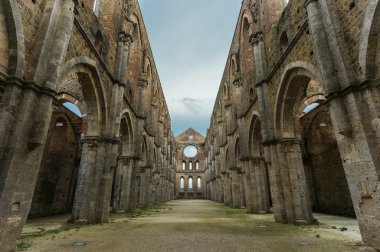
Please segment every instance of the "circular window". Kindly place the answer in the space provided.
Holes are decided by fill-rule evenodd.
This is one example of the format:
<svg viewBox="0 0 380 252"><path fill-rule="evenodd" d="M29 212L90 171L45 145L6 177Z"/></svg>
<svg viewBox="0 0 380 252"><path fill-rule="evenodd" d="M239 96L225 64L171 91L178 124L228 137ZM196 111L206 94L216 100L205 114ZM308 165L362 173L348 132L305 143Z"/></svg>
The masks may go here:
<svg viewBox="0 0 380 252"><path fill-rule="evenodd" d="M196 147L192 145L189 145L185 147L184 151L184 155L187 157L191 158L196 156L197 154L197 149Z"/></svg>

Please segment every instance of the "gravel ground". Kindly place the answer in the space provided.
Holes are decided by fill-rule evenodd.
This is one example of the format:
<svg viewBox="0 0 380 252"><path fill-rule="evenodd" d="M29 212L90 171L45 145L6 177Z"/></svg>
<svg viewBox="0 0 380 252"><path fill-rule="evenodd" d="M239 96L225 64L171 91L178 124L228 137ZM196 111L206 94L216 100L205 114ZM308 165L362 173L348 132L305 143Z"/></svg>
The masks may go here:
<svg viewBox="0 0 380 252"><path fill-rule="evenodd" d="M272 214L258 215L247 214L244 209L233 209L227 206L209 201L197 200L177 200L168 203L166 209L145 211L141 216L131 219L126 216L113 216L108 224L87 226L58 233L19 240L32 245L27 251L63 251L119 252L178 251L214 252L231 251L277 251L310 251L358 251L363 249L359 246L360 237L328 225L310 226L301 226L285 225L274 223ZM46 219L44 223L32 222L24 228L29 231L31 226L46 225ZM340 223L344 226L344 219L339 219Z"/></svg>

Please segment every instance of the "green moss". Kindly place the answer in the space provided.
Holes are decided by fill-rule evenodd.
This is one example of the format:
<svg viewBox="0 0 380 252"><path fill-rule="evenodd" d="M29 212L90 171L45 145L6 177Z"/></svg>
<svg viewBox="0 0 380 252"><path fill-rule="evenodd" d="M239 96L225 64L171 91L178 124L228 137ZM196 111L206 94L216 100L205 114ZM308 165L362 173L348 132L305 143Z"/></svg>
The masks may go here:
<svg viewBox="0 0 380 252"><path fill-rule="evenodd" d="M31 247L31 244L30 244L26 242L22 241L23 242L17 243L17 251L22 251L27 249Z"/></svg>
<svg viewBox="0 0 380 252"><path fill-rule="evenodd" d="M115 222L119 221L123 219L131 219L144 216L146 215L150 215L153 213L161 212L158 210L167 209L168 207L168 205L164 203L158 203L160 204L155 204L146 208L137 208L134 212L130 213L112 213L110 216L110 220L111 222Z"/></svg>
<svg viewBox="0 0 380 252"><path fill-rule="evenodd" d="M79 226L70 224L64 224L59 227L60 228L54 229L46 230L43 228L37 228L40 230L37 232L27 234L23 234L21 235L21 239L31 238L36 237L41 237L45 236L58 234L65 231L69 231L69 230L74 228L79 229Z"/></svg>

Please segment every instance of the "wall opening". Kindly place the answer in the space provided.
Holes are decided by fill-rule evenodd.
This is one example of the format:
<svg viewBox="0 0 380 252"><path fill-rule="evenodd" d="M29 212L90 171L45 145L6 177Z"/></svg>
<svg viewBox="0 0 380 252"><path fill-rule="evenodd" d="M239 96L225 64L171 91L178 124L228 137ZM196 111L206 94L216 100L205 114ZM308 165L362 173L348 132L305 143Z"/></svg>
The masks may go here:
<svg viewBox="0 0 380 252"><path fill-rule="evenodd" d="M51 216L71 212L73 205L75 192L79 169L81 153L81 147L80 142L83 123L82 122L81 113L76 105L69 102L65 102L60 104L54 109L49 129L39 173L35 188L34 194L31 207L28 218L33 218Z"/></svg>
<svg viewBox="0 0 380 252"><path fill-rule="evenodd" d="M189 192L193 192L193 179L194 178L190 177L188 179L188 190Z"/></svg>
<svg viewBox="0 0 380 252"><path fill-rule="evenodd" d="M200 177L198 177L197 180L197 189L199 193L202 189L202 182Z"/></svg>
<svg viewBox="0 0 380 252"><path fill-rule="evenodd" d="M184 192L185 190L185 181L184 177L181 177L180 180L180 192Z"/></svg>

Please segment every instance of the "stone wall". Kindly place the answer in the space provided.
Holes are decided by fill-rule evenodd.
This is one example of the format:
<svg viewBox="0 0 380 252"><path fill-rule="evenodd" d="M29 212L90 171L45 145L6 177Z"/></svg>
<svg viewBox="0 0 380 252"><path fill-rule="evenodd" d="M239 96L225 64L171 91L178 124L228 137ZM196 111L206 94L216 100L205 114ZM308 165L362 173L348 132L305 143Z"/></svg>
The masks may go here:
<svg viewBox="0 0 380 252"><path fill-rule="evenodd" d="M42 217L71 212L75 190L77 179L80 160L80 133L82 120L63 107L60 107L53 112L49 129L48 136L40 169L31 207L29 214L29 218Z"/></svg>
<svg viewBox="0 0 380 252"><path fill-rule="evenodd" d="M176 199L202 199L206 198L205 160L204 145L204 137L194 130L190 128L176 137L177 147L177 154L176 159L177 163L176 172L176 181L175 185L176 189ZM197 149L196 155L192 156L186 156L184 151L187 146L193 146ZM201 187L198 191L198 178L202 179L201 180ZM189 187L189 181L190 177L192 180L192 191ZM185 179L184 180L184 188L181 188L181 178ZM198 164L198 170L197 167L197 162Z"/></svg>
<svg viewBox="0 0 380 252"><path fill-rule="evenodd" d="M0 104L0 175L0 251L14 251L16 241L28 216L45 216L72 211L71 221L82 224L106 222L110 211L131 212L139 206L146 207L152 204L163 202L174 198L175 171L176 165L175 140L170 128L170 117L157 72L138 2L134 0L100 1L98 11L94 14L91 0L41 0L31 1L5 0L0 3L0 64L1 99ZM74 119L60 108L63 102L70 102L78 106L82 114L81 118ZM58 128L53 125L60 114L70 122L82 121L81 127L75 130L69 127ZM138 201L143 195L144 201Z"/></svg>
<svg viewBox="0 0 380 252"><path fill-rule="evenodd" d="M276 222L298 224L314 223L312 209L333 214L357 217L365 244L379 249L380 234L377 228L377 200L379 193L377 189L379 160L377 155L379 146L378 129L378 77L379 55L378 51L379 18L376 14L380 13L379 1L314 0L310 1L291 1L284 7L284 1L277 0L264 2L252 0L244 0L237 23L236 29L215 104L205 142L207 198L237 207L246 207L247 211L255 213L268 212L271 201ZM317 116L315 111L305 115L302 111L314 99L328 109ZM310 83L317 83L320 87L314 97L308 89ZM247 57L247 53L253 54L253 67ZM243 31L250 32L248 44L247 37ZM326 126L317 126L321 119ZM257 121L261 123L261 128L256 128ZM247 75L252 70L253 76Z"/></svg>

